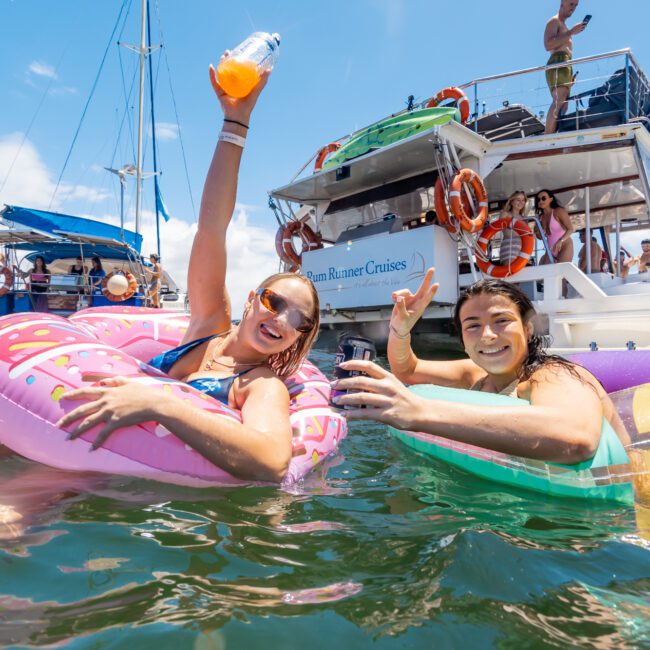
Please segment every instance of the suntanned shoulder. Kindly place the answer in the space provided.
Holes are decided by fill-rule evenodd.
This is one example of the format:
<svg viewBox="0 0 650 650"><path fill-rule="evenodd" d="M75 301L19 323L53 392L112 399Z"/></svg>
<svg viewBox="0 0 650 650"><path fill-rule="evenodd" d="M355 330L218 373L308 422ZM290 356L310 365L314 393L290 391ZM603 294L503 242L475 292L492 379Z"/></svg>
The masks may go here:
<svg viewBox="0 0 650 650"><path fill-rule="evenodd" d="M544 45L546 50L550 52L554 49L549 43L548 41L558 35L560 31L562 25L558 15L554 15L554 16L550 18L546 25L544 33Z"/></svg>

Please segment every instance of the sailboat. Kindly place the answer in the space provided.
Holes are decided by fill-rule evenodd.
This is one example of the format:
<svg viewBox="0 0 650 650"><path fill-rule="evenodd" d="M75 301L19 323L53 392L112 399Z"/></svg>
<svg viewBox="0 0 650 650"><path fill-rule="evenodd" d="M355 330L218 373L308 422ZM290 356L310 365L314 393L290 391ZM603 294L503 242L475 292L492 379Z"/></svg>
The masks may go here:
<svg viewBox="0 0 650 650"><path fill-rule="evenodd" d="M157 249L160 256L160 216L167 217L158 182L159 173L157 157L152 66L150 54L161 46L152 46L148 0L141 0L140 45L122 45L139 56L139 75L137 153L135 161L118 169L106 167L107 171L118 176L120 183L120 226L111 225L104 222L56 212L6 204L0 211L0 244L5 248L4 265L0 271L0 315L43 310L67 316L86 307L116 304L135 306L151 306L152 300L147 288L150 280L150 264L142 255L142 181L152 177L155 200ZM165 309L185 310L187 302L170 276L164 273L162 297ZM150 92L153 172L143 171L145 117L144 113L145 93ZM136 178L135 230L125 229L124 198L127 174ZM38 257L42 258L48 269L45 293L31 282L28 269ZM100 283L89 281L88 270L96 266L92 258L98 259L105 275Z"/></svg>

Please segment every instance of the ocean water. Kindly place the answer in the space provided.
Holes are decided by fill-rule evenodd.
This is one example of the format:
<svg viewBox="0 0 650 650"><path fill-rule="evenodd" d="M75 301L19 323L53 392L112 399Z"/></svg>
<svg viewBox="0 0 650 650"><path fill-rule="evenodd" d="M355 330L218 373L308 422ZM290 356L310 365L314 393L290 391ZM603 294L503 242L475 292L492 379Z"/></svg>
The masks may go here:
<svg viewBox="0 0 650 650"><path fill-rule="evenodd" d="M490 483L412 453L390 437L380 424L354 423L339 455L289 493L269 486L200 490L129 479L65 474L15 458L0 460L0 537L0 647L138 648L212 650L262 648L317 649L412 648L650 648L650 513L611 505L586 506L581 501L553 500ZM327 373L332 370L333 354L315 351L313 358Z"/></svg>

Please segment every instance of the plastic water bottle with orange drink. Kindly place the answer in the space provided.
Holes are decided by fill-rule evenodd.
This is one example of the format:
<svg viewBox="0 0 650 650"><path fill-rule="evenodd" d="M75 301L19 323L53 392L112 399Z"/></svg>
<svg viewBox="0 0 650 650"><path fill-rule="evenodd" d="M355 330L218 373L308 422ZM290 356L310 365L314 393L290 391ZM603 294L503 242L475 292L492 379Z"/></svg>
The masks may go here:
<svg viewBox="0 0 650 650"><path fill-rule="evenodd" d="M238 98L247 96L259 81L262 73L274 66L279 56L280 37L277 33L255 32L247 38L229 53L229 55L220 62L217 69L217 76L219 84L228 95Z"/></svg>

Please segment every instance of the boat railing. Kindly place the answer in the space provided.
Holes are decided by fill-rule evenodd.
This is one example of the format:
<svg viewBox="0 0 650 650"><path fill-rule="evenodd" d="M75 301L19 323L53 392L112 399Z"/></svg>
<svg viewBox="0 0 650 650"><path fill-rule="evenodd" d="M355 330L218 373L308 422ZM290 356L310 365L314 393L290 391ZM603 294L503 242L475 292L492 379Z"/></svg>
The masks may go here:
<svg viewBox="0 0 650 650"><path fill-rule="evenodd" d="M570 131L588 128L598 122L603 125L626 123L635 118L644 117L650 109L650 82L629 48L549 65L543 65L494 75L473 80L460 86L467 94L473 105L472 128L479 132L479 119L483 116L513 105L523 105L542 122L551 103L551 97L546 81L546 71L573 66L574 80L569 99L569 108L560 119L560 130ZM619 83L606 83L613 81L615 74Z"/></svg>

